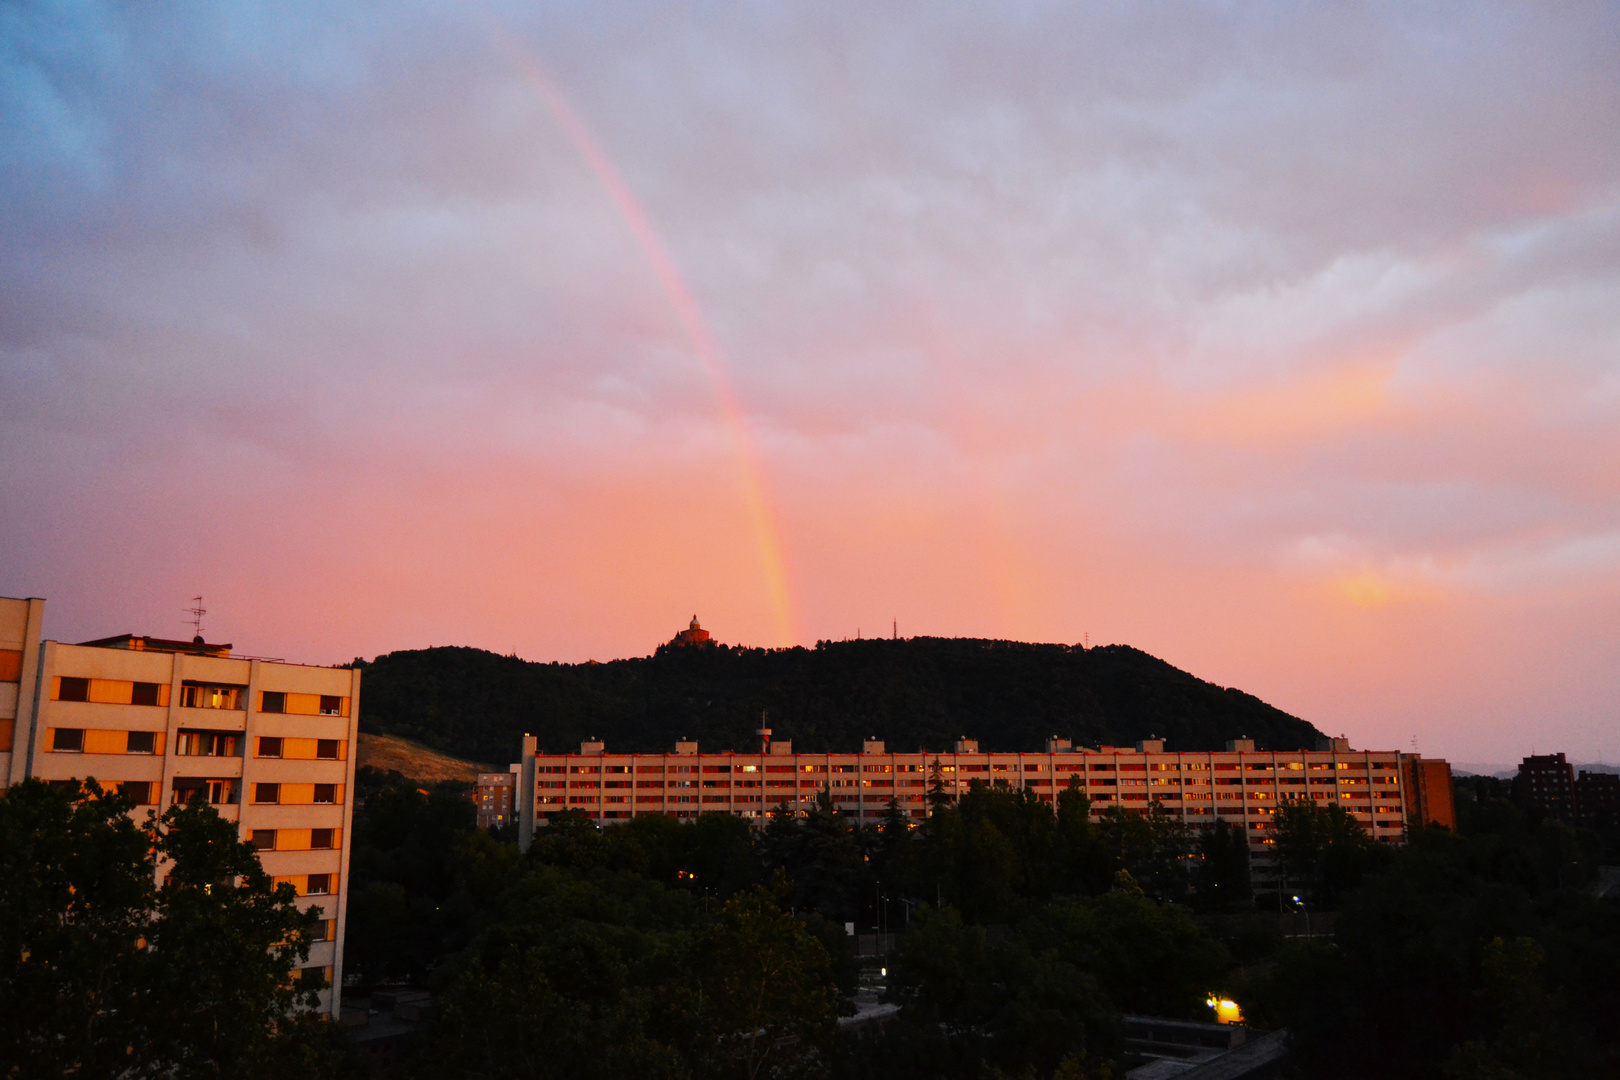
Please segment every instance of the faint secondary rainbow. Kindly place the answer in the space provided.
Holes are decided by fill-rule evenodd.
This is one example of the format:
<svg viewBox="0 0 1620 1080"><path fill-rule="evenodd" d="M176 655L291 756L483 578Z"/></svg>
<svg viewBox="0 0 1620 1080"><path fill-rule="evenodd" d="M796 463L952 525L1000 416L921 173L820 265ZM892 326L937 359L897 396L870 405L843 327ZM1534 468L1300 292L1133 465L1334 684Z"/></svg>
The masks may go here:
<svg viewBox="0 0 1620 1080"><path fill-rule="evenodd" d="M795 613L778 530L761 469L748 436L743 410L699 305L653 221L577 113L534 61L523 54L503 33L495 33L522 78L534 89L597 179L638 242L710 382L720 410L722 422L733 449L744 500L760 556L777 633L784 644L798 643Z"/></svg>

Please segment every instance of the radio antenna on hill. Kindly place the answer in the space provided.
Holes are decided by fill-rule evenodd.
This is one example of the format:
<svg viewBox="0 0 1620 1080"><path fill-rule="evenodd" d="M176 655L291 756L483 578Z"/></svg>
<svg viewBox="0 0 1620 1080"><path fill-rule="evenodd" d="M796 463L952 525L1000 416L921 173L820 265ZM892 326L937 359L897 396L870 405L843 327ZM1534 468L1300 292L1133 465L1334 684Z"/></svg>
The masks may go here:
<svg viewBox="0 0 1620 1080"><path fill-rule="evenodd" d="M201 641L203 637L201 628L202 618L206 613L206 609L202 606L203 596L194 597L194 606L183 610L192 617L188 621L194 628L194 635L196 640Z"/></svg>
<svg viewBox="0 0 1620 1080"><path fill-rule="evenodd" d="M893 621L892 630L892 640L897 640L898 636L897 627L897 618Z"/></svg>

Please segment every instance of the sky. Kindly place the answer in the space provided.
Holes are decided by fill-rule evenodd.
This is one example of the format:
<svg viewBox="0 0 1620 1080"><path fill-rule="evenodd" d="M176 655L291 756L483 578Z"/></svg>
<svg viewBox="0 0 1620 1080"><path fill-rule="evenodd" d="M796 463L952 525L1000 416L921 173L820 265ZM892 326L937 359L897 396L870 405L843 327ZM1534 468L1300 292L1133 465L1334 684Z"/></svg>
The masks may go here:
<svg viewBox="0 0 1620 1080"><path fill-rule="evenodd" d="M205 634L250 653L325 664L427 645L465 644L550 662L646 655L696 614L720 641L770 647L889 633L1133 645L1218 684L1240 687L1355 744L1492 764L1562 749L1574 759L1620 761L1620 15L1614 4L944 4L348 2L115 4L85 1L0 6L0 594L48 598L46 636L189 635L184 608L203 595Z"/></svg>

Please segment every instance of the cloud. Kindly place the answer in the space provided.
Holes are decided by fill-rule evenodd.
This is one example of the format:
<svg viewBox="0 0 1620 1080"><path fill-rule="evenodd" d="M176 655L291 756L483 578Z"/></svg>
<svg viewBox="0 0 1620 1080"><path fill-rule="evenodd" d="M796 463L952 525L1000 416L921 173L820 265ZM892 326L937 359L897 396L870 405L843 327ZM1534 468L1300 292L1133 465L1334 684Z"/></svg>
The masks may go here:
<svg viewBox="0 0 1620 1080"><path fill-rule="evenodd" d="M1385 5L864 7L466 4L424 0L406 5L27 5L0 17L0 547L11 556L0 591L47 593L74 637L98 634L206 588L235 597L242 633L268 639L257 651L338 656L454 639L568 659L645 652L694 606L730 640L776 641L767 584L719 398L640 243L523 68L537 66L581 116L667 244L719 345L767 484L806 639L899 620L913 631L1129 640L1334 727L1375 736L1429 722L1477 758L1515 754L1512 725L1472 733L1456 718L1509 701L1531 712L1561 678L1557 723L1591 755L1620 753L1590 733L1617 687L1612 664L1542 665L1499 687L1508 643L1475 632L1481 619L1525 617L1576 658L1620 610L1620 148L1619 19L1610 5L1489 5L1460 12Z"/></svg>

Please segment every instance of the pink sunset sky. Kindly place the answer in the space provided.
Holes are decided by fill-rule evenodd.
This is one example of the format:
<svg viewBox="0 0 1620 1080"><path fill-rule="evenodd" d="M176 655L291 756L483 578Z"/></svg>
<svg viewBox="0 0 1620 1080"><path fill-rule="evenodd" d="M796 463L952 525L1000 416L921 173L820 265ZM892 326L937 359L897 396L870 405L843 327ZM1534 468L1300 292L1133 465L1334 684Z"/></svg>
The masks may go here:
<svg viewBox="0 0 1620 1080"><path fill-rule="evenodd" d="M889 633L1128 643L1369 746L1506 764L1533 750L1620 762L1620 9L1611 4L1335 5L511 4L426 0L410 4L30 5L0 21L0 594L47 596L49 637L188 633L181 610L202 593L207 635L249 652L323 663L436 644L471 644L544 661L645 655L697 614L721 641L770 646Z"/></svg>

